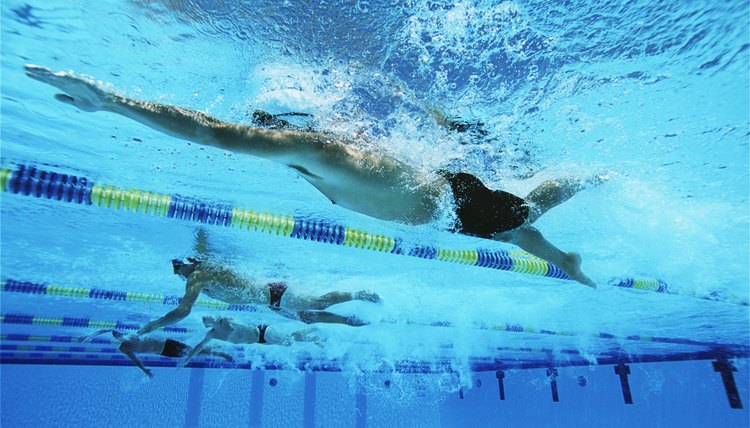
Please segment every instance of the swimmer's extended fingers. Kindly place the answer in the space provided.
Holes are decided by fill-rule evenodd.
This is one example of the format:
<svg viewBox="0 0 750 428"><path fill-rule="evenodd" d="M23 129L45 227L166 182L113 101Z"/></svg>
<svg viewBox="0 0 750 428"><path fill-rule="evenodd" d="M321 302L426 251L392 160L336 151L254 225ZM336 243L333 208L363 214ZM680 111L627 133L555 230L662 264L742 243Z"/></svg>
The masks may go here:
<svg viewBox="0 0 750 428"><path fill-rule="evenodd" d="M69 80L79 80L81 79L65 72L60 72L54 73L49 68L32 64L25 65L26 75L36 80L46 83L64 90Z"/></svg>
<svg viewBox="0 0 750 428"><path fill-rule="evenodd" d="M52 72L49 68L31 64L25 66L26 74L31 78L55 87L65 92L67 94L58 94L54 97L59 101L74 105L79 108L86 111L95 111L101 109L102 105L107 100L107 93L101 89L91 80L65 72Z"/></svg>

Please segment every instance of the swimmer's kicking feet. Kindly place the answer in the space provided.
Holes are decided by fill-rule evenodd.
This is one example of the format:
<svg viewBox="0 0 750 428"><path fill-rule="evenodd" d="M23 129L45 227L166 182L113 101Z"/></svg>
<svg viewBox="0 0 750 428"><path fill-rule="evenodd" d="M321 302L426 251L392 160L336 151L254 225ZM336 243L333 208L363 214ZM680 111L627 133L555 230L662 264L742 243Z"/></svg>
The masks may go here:
<svg viewBox="0 0 750 428"><path fill-rule="evenodd" d="M455 200L458 222L456 232L515 244L532 254L553 263L578 282L592 287L596 284L582 272L580 256L560 250L544 238L533 224L542 214L571 197L581 188L581 180L555 180L544 182L523 199L503 191L489 189L472 174L442 171L436 174L426 174L399 160L382 153L363 151L344 139L331 134L311 131L268 129L225 122L200 112L179 107L127 98L105 90L102 83L66 72L55 73L45 67L26 65L26 72L29 77L51 85L66 93L56 95L56 99L85 111L105 111L119 114L175 137L206 145L280 162L298 171L302 177L334 203L348 209L379 219L417 225L432 222L437 216L441 197L446 194Z"/></svg>

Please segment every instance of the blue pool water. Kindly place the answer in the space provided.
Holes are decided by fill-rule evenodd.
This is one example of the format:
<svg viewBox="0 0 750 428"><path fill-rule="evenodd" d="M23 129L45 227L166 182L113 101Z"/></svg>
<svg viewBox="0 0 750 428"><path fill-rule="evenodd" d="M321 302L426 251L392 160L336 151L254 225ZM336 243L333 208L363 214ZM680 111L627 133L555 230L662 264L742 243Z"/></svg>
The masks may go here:
<svg viewBox="0 0 750 428"><path fill-rule="evenodd" d="M750 32L748 2L422 1L22 1L2 1L0 76L2 169L8 173L1 199L0 422L4 426L585 426L747 426L750 266L749 98ZM253 110L313 113L317 127L352 139L360 148L390 154L424 171L448 168L474 173L490 187L523 196L547 179L569 176L605 178L544 215L535 225L562 250L580 252L585 272L600 286L597 290L543 275L546 270L512 245L448 233L448 217L420 227L380 221L333 205L293 170L271 161L187 142L110 112L87 113L54 100L55 89L25 76L25 63L88 76L122 96L194 109L229 122L251 125ZM237 208L294 219L297 231L304 220L397 239L403 251L376 251L211 224L204 226L217 258L242 274L269 281L281 280L310 295L367 289L381 294L382 303L349 302L332 309L368 321L365 327L319 326L325 346L225 346L237 364L198 356L192 368L176 369L174 360L144 355L155 376L150 380L116 351L108 336L100 343L76 343L75 339L112 323L127 331L165 314L184 291L184 283L171 272L170 259L191 256L198 222L86 204L33 196L31 167L121 188L155 193L212 207ZM301 327L261 307L235 312L206 300L168 336L195 345L205 334L202 315L226 315L247 323L265 322L291 329ZM450 132L436 123L438 113L482 123L489 136ZM732 409L714 361L731 363L743 409ZM507 267L466 257L458 264L433 249L508 255ZM627 363L633 404L625 404L616 362ZM553 402L550 368L555 368L559 402ZM639 284L662 286L667 292L637 290ZM500 400L498 372L504 375L505 400Z"/></svg>

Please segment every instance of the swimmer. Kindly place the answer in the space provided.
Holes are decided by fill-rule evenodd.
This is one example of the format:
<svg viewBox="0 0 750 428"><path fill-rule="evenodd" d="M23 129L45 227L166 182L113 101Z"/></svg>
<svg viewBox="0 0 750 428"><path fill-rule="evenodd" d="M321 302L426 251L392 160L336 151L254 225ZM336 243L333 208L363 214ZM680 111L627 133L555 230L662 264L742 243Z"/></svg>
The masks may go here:
<svg viewBox="0 0 750 428"><path fill-rule="evenodd" d="M232 357L228 354L208 348L196 351L189 346L173 339L153 338L142 338L136 335L132 335L126 338L125 334L115 330L109 329L103 329L92 334L79 338L79 342L89 341L95 337L110 332L115 339L121 342L118 350L124 354L140 369L149 377L153 377L153 373L146 367L135 353L148 353L173 358L180 358L193 351L192 356L196 353L224 358L227 361L233 361Z"/></svg>
<svg viewBox="0 0 750 428"><path fill-rule="evenodd" d="M215 318L208 316L202 318L204 326L210 329L200 343L196 345L179 366L184 366L212 340L219 340L236 344L274 344L288 346L300 341L311 342L322 347L322 340L314 334L316 329L299 330L290 332L284 332L281 327L276 326L272 328L265 324L253 325L246 325L236 322L232 318L223 317Z"/></svg>
<svg viewBox="0 0 750 428"><path fill-rule="evenodd" d="M175 106L127 98L102 89L100 83L66 72L54 72L42 66L26 65L26 72L29 77L51 85L66 93L54 95L56 99L88 112L104 111L119 114L172 136L204 145L263 158L284 164L295 170L334 204L378 219L416 225L433 222L439 213L441 196L448 195L454 200L458 223L454 230L458 233L515 244L526 251L555 265L576 281L595 288L596 284L581 271L581 256L576 253L562 251L548 241L533 225L540 216L570 198L589 183L576 178L546 181L523 198L502 191L488 188L476 176L463 172L438 171L434 174L426 174L387 154L364 151L355 147L343 138L327 133L289 129L274 129L228 123L199 112Z"/></svg>
<svg viewBox="0 0 750 428"><path fill-rule="evenodd" d="M263 284L254 278L237 273L231 269L211 261L208 251L207 234L202 228L196 232L196 252L203 259L189 258L185 260L176 259L172 260L173 273L186 280L186 291L178 307L157 320L148 323L138 331L136 335L143 335L162 327L176 323L188 316L194 304L201 292L212 298L231 304L245 304L266 305L272 310L283 316L309 324L316 323L336 323L354 326L363 326L365 322L354 316L344 316L323 310L333 305L354 300L361 300L376 303L380 301L379 295L368 291L348 292L331 292L318 297L303 296L287 290L287 284L283 282L274 282Z"/></svg>

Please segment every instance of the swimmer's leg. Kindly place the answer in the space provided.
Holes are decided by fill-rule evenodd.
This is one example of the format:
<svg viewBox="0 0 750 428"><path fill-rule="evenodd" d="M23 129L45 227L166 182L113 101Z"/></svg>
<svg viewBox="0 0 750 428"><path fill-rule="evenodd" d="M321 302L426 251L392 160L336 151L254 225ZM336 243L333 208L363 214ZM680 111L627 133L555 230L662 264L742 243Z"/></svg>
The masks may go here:
<svg viewBox="0 0 750 428"><path fill-rule="evenodd" d="M282 304L283 307L294 310L321 310L333 305L354 300L370 301L376 303L380 302L380 296L375 293L362 290L354 293L346 292L331 292L318 297L309 297L301 296L288 292L285 295Z"/></svg>
<svg viewBox="0 0 750 428"><path fill-rule="evenodd" d="M599 185L607 179L606 175L597 175L585 180L575 177L570 177L545 181L527 195L525 199L532 207L526 224L533 224L538 218L549 210L568 200L578 192L592 185Z"/></svg>
<svg viewBox="0 0 750 428"><path fill-rule="evenodd" d="M213 356L222 358L228 362L232 362L234 358L230 355L224 352L215 350L211 348L205 348L200 351L199 354L204 355Z"/></svg>
<svg viewBox="0 0 750 428"><path fill-rule="evenodd" d="M536 228L529 226L524 226L507 232L493 235L493 239L500 241L513 243L526 251L555 265L575 280L585 285L596 288L596 284L581 271L581 258L579 254L575 253L565 253L546 240L541 233Z"/></svg>
<svg viewBox="0 0 750 428"><path fill-rule="evenodd" d="M363 290L354 293L344 292L331 292L314 299L314 305L313 309L323 309L336 304L356 300L371 301L369 302L377 303L381 300L379 295L375 293Z"/></svg>
<svg viewBox="0 0 750 428"><path fill-rule="evenodd" d="M343 324L351 326L362 326L368 324L355 316L344 316L325 311L311 310L305 310L298 313L300 321L301 321L307 324L320 323L334 323Z"/></svg>

